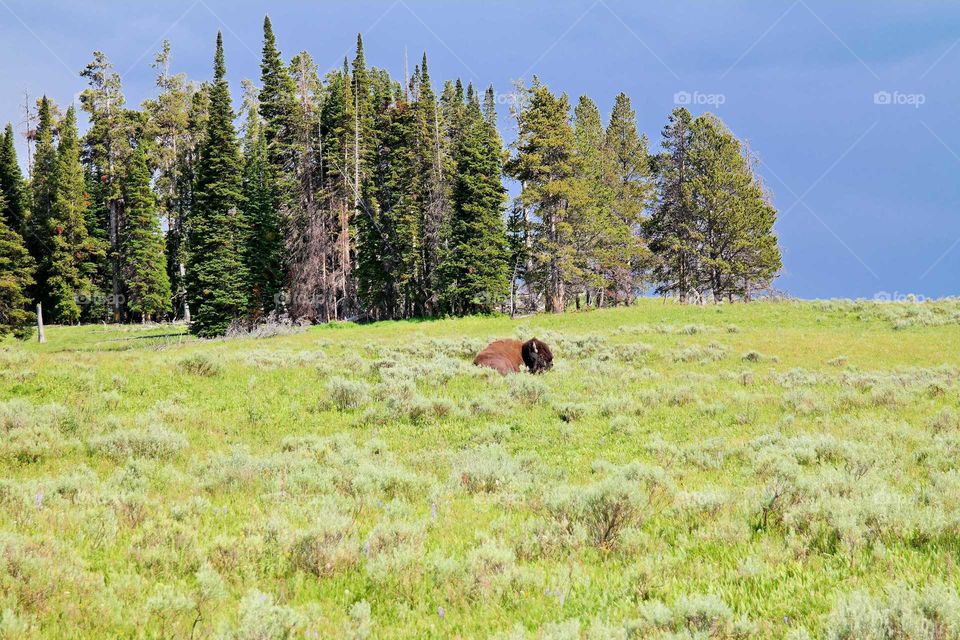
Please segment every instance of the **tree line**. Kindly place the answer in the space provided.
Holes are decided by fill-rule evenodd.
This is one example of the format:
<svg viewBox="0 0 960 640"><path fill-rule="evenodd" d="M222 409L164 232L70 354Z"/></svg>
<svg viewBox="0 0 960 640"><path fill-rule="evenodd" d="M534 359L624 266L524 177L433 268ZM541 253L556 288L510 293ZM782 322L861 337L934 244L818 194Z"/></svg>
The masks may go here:
<svg viewBox="0 0 960 640"><path fill-rule="evenodd" d="M595 102L583 95L574 107L535 78L510 96L516 140L506 149L497 129L497 94L454 80L435 92L425 55L400 82L378 67L368 67L359 35L354 58L323 77L308 52L283 60L269 18L265 18L259 85L245 80L239 114L232 103L221 34L217 34L212 81L197 83L171 71L171 47L166 41L155 59L157 94L136 109L127 108L119 75L100 51L80 74L89 84L79 98L91 126L81 137L73 105L63 112L47 97L40 98L28 136L29 176L23 177L16 155L13 127L8 124L0 142L0 322L3 333L29 334L34 301L52 322L185 320L198 336L223 335L232 324L254 324L276 315L313 323L352 318L371 320L497 312L562 311L571 307L627 304L650 289L686 301L747 299L768 287L781 267L772 200L754 171L754 157L717 117L675 108L662 132L662 152L651 154L627 95L620 93L605 124ZM519 195L509 203L503 177L519 182Z"/></svg>

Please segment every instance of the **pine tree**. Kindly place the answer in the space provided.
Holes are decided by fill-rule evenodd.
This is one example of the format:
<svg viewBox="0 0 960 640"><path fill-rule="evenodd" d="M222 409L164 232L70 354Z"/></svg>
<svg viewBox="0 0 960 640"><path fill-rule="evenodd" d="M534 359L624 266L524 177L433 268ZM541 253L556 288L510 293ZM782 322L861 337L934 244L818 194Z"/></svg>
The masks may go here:
<svg viewBox="0 0 960 640"><path fill-rule="evenodd" d="M367 70L363 59L362 44L358 39L358 54L354 64L354 88L359 87L360 95L355 94L355 148L360 170L354 175L355 185L359 175L359 197L355 214L357 241L357 290L364 317L370 319L410 317L417 292L415 266L417 262L418 212L417 194L412 188L416 175L414 148L411 143L415 124L414 113L399 84L392 81L386 72L378 69ZM368 109L371 114L370 123L364 114Z"/></svg>
<svg viewBox="0 0 960 640"><path fill-rule="evenodd" d="M646 224L651 246L657 259L654 275L659 292L676 294L681 302L700 300L710 293L715 301L740 297L748 300L752 292L768 286L781 267L781 257L773 229L776 213L739 142L717 117L708 113L693 120L685 109L676 109L664 131L664 146L667 151L657 159L660 204Z"/></svg>
<svg viewBox="0 0 960 640"><path fill-rule="evenodd" d="M720 120L712 114L704 114L692 122L690 154L692 170L691 194L703 240L700 255L698 277L700 291L711 291L715 301L741 296L748 299L751 291L767 287L781 267L780 255L773 229L776 213L755 176L739 142Z"/></svg>
<svg viewBox="0 0 960 640"><path fill-rule="evenodd" d="M414 183L409 185L419 195L416 199L418 211L416 247L418 251L417 263L414 270L415 286L414 299L412 311L414 315L434 315L438 310L439 302L437 292L439 285L437 274L438 266L444 261L450 235L450 202L448 176L444 171L445 159L441 136L440 114L429 74L425 52L414 83L414 121L413 138L410 142L415 148L415 170Z"/></svg>
<svg viewBox="0 0 960 640"><path fill-rule="evenodd" d="M30 301L27 294L29 288L33 283L35 264L28 252L22 237L8 225L4 217L0 217L0 338L12 334L19 339L25 339L32 334L32 324L36 317L30 308ZM4 195L0 192L0 210L8 210Z"/></svg>
<svg viewBox="0 0 960 640"><path fill-rule="evenodd" d="M261 66L261 87L258 97L258 108L261 119L267 157L262 196L268 198L250 212L251 236L250 256L257 256L251 266L253 297L251 304L255 314L263 314L274 310L284 283L284 248L295 243L292 237L295 232L288 223L301 199L298 195L296 136L297 109L294 82L277 46L270 19L265 15L263 27L263 40ZM295 283L299 275L290 272L291 283Z"/></svg>
<svg viewBox="0 0 960 640"><path fill-rule="evenodd" d="M269 16L265 16L263 26L263 40L261 66L261 88L259 94L259 113L263 120L264 134L267 142L270 161L275 171L274 180L287 182L286 191L289 191L292 180L289 175L293 167L294 155L290 148L294 138L293 124L295 102L293 81L278 49ZM281 198L285 195L278 192L274 197ZM283 189L279 183L274 188Z"/></svg>
<svg viewBox="0 0 960 640"><path fill-rule="evenodd" d="M439 102L439 108L444 131L445 144L449 161L447 167L451 172L455 170L455 161L453 160L454 150L461 141L463 132L466 114L465 98L461 82L458 80L454 82L446 81Z"/></svg>
<svg viewBox="0 0 960 640"><path fill-rule="evenodd" d="M57 156L53 138L55 125L53 118L50 101L45 96L40 99L38 111L38 122L35 132L35 148L30 187L30 209L26 224L26 232L24 238L29 252L37 266L34 283L30 291L30 297L38 301L42 300L47 288L47 275L44 270L51 250L49 239L48 224L52 214L57 184Z"/></svg>
<svg viewBox="0 0 960 640"><path fill-rule="evenodd" d="M31 205L28 219L26 236L30 253L39 264L46 249L42 243L46 233L47 220L50 218L56 189L56 148L54 144L54 124L49 99L45 96L40 99L38 111L38 122L35 132L35 148L30 187Z"/></svg>
<svg viewBox="0 0 960 640"><path fill-rule="evenodd" d="M354 190L359 201L364 199L363 187L370 186L377 161L378 135L382 130L374 126L376 109L375 103L385 107L383 96L379 98L375 95L374 79L366 64L362 35L358 33L352 72L355 123L354 130L354 157L350 160L354 178ZM354 206L359 206L359 202Z"/></svg>
<svg viewBox="0 0 960 640"><path fill-rule="evenodd" d="M774 227L778 213L773 204L773 197L755 170L757 160L746 147L743 152L744 170L750 177L750 183L745 187L743 197L745 201L744 214L746 233L740 235L739 242L732 243L725 249L733 265L731 282L725 293L729 298L735 295L745 302L750 301L755 293L769 288L782 269L782 254Z"/></svg>
<svg viewBox="0 0 960 640"><path fill-rule="evenodd" d="M522 206L533 208L538 219L530 228L532 244L532 265L525 275L545 294L545 307L548 312L563 312L566 302L567 286L574 269L574 257L569 216L570 209L581 206L586 193L577 177L577 158L575 150L575 135L569 121L569 103L566 95L556 96L536 80L529 90L529 103L518 115L519 133L514 144L518 154L507 164L507 172L524 185L519 199Z"/></svg>
<svg viewBox="0 0 960 640"><path fill-rule="evenodd" d="M214 80L210 90L210 102L207 132L198 167L194 198L189 221L188 292L191 309L195 311L190 331L202 337L222 336L233 321L244 316L248 308L248 276L242 259L247 232L242 210L242 184L241 161L233 121L233 113L223 54L222 35L218 32L214 65Z"/></svg>
<svg viewBox="0 0 960 640"><path fill-rule="evenodd" d="M440 288L444 310L452 314L489 313L495 310L508 294L507 241L503 218L503 208L506 192L500 180L503 154L502 143L495 127L495 113L491 118L489 107L484 115L474 101L467 105L464 131L456 152L457 168L453 194L450 251L441 268Z"/></svg>
<svg viewBox="0 0 960 640"><path fill-rule="evenodd" d="M127 293L127 307L130 312L138 314L143 322L170 310L171 293L164 252L164 239L160 228L155 195L151 189L151 177L143 144L140 140L133 154L129 156L123 182L123 194L125 206L125 218L124 233L121 239L121 272Z"/></svg>
<svg viewBox="0 0 960 640"><path fill-rule="evenodd" d="M184 241L184 225L189 205L190 186L189 171L194 153L191 123L191 107L198 90L182 73L170 73L171 47L165 40L152 65L157 70L156 85L161 92L155 99L144 101L143 108L146 117L145 134L152 142L147 148L149 165L157 167L154 189L157 194L158 214L166 220L165 254L167 278L175 295L173 299L174 318L186 312L181 271L185 270Z"/></svg>
<svg viewBox="0 0 960 640"><path fill-rule="evenodd" d="M574 110L574 130L577 160L576 183L585 189L585 194L578 206L570 208L568 219L571 228L570 241L574 253L572 268L567 277L574 286L577 305L579 309L581 291L588 296L592 290L603 292L610 286L601 262L601 255L615 224L611 214L611 181L612 167L611 158L604 148L604 133L599 110L594 102L587 96L581 96ZM597 295L598 305L602 294Z"/></svg>
<svg viewBox="0 0 960 640"><path fill-rule="evenodd" d="M59 143L56 154L55 194L49 218L46 222L46 235L51 249L41 264L45 280L41 294L45 311L54 322L75 323L80 320L82 311L81 304L88 304L96 298L92 278L96 274L98 261L105 255L104 248L88 235L85 215L89 200L83 167L80 162L80 143L77 130L75 109L71 105L59 125Z"/></svg>
<svg viewBox="0 0 960 640"><path fill-rule="evenodd" d="M348 63L345 58L342 69L329 74L320 116L321 177L325 201L324 206L330 213L334 230L331 283L334 297L339 302L332 307L335 319L356 313L356 291L354 280L355 256L355 218L352 174L348 170L352 161L352 147L354 140L354 102Z"/></svg>
<svg viewBox="0 0 960 640"><path fill-rule="evenodd" d="M4 200L4 204L0 209L0 216L10 229L21 235L25 232L26 212L26 196L24 180L17 159L13 126L8 123L3 134L0 138L0 195Z"/></svg>
<svg viewBox="0 0 960 640"><path fill-rule="evenodd" d="M451 202L447 205L452 209L452 190L456 182L458 150L463 143L467 122L467 107L464 94L460 82L447 81L439 98L437 108L439 112L440 132L441 167L449 190L448 198Z"/></svg>
<svg viewBox="0 0 960 640"><path fill-rule="evenodd" d="M170 276L174 307L183 310L182 318L188 324L192 322L188 290L187 265L189 261L189 232L191 213L194 210L198 169L203 145L206 139L209 119L210 97L210 84L202 83L191 95L186 131L184 137L184 146L180 161L180 169L177 176L178 208L176 224L168 230L166 241L166 252L168 257L167 270Z"/></svg>
<svg viewBox="0 0 960 640"><path fill-rule="evenodd" d="M111 265L109 258L109 212L104 202L93 194L101 193L103 186L92 167L84 162L85 189L88 195L88 205L84 214L86 228L89 236L98 245L105 248L106 253L98 262L92 281L94 294L90 304L83 307L81 322L101 322L112 321L113 299L110 293ZM82 149L80 158L84 157Z"/></svg>
<svg viewBox="0 0 960 640"><path fill-rule="evenodd" d="M491 84L485 92L483 107L483 114L485 122L496 131L497 129L497 121L496 98L493 86Z"/></svg>
<svg viewBox="0 0 960 640"><path fill-rule="evenodd" d="M507 255L510 295L509 312L512 318L518 309L519 282L530 282L528 265L532 264L532 255L529 249L530 243L529 227L525 209L521 200L517 197L508 213L506 223Z"/></svg>
<svg viewBox="0 0 960 640"><path fill-rule="evenodd" d="M329 211L323 207L324 203L320 193L323 156L320 137L320 104L323 98L323 88L313 60L306 52L300 52L291 60L290 73L294 86L295 108L292 113L291 126L292 137L290 149L294 159L292 173L292 195L288 225L287 242L290 269L291 315L304 319L327 321L334 317L336 304L331 276L332 228Z"/></svg>
<svg viewBox="0 0 960 640"><path fill-rule="evenodd" d="M22 234L26 231L27 194L21 171L17 160L13 127L8 123L0 140L0 338L11 333L19 338L27 338L32 332L32 323L35 317L30 307L29 291L34 282L33 277L37 265L28 250Z"/></svg>
<svg viewBox="0 0 960 640"><path fill-rule="evenodd" d="M409 289L409 271L402 263L408 258L401 242L399 218L406 214L406 197L403 187L410 184L409 131L410 110L405 100L395 104L398 93L387 75L366 67L362 36L358 33L355 57L352 64L351 85L353 104L353 139L348 146L345 172L352 180L356 253L356 277L357 295L362 317L370 319L394 318L403 315L402 292Z"/></svg>
<svg viewBox="0 0 960 640"><path fill-rule="evenodd" d="M282 241L275 206L276 184L272 179L273 173L269 162L267 141L262 120L258 112L259 103L255 88L246 80L244 86L244 136L242 141L243 159L243 192L246 216L250 227L249 240L245 248L245 264L250 276L250 315L255 319L267 313L274 308L282 285Z"/></svg>
<svg viewBox="0 0 960 640"><path fill-rule="evenodd" d="M618 296L629 302L634 292L642 283L645 272L649 266L650 256L642 228L645 213L653 204L656 194L651 172L647 137L638 135L635 115L628 96L620 92L617 97L605 134L604 151L611 163L609 181L612 197L610 204L610 224L600 251L599 260L603 274Z"/></svg>
<svg viewBox="0 0 960 640"><path fill-rule="evenodd" d="M362 297L375 318L400 318L414 315L420 292L418 266L423 264L420 250L422 210L417 187L419 177L415 143L416 112L402 97L391 106L398 93L386 77L372 74L371 80L374 103L383 107L377 111L376 129L377 155L378 161L365 189L365 196L371 217L362 216L361 241L358 265Z"/></svg>
<svg viewBox="0 0 960 640"><path fill-rule="evenodd" d="M693 295L697 295L699 250L702 241L694 207L691 182L694 176L690 160L691 114L682 106L673 111L662 133L664 152L656 159L659 204L645 225L650 248L656 256L653 277L657 284L656 292L663 294L676 294L682 304Z"/></svg>
<svg viewBox="0 0 960 640"><path fill-rule="evenodd" d="M514 199L507 217L508 262L510 271L510 296L509 311L512 318L522 305L534 312L537 307L537 299L532 283L534 278L532 242L533 242L530 208L524 203L522 196ZM511 97L509 112L519 130L521 115L529 108L530 93L521 80L515 80L513 84L514 90ZM521 285L526 289L526 303L524 306L520 297ZM504 166L505 173L509 175L511 168L509 162ZM520 181L521 196L525 185ZM538 79L534 77L533 84L539 83Z"/></svg>
<svg viewBox="0 0 960 640"><path fill-rule="evenodd" d="M120 261L119 242L123 225L122 172L131 149L129 144L136 123L124 106L125 100L120 77L103 52L95 51L94 58L80 74L87 79L89 84L80 97L82 107L89 115L91 125L85 136L85 158L93 177L91 184L96 190L90 194L97 203L95 207L105 212L106 236L109 242L108 265L101 265L100 273L107 282L101 284L110 288L109 305L114 322L120 322L123 314L122 295L123 285L120 275Z"/></svg>

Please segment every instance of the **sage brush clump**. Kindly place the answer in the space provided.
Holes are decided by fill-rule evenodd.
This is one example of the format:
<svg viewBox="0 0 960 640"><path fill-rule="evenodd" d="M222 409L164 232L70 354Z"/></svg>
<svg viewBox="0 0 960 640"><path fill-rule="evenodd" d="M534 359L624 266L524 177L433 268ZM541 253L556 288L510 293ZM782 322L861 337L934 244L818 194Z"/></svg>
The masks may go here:
<svg viewBox="0 0 960 640"><path fill-rule="evenodd" d="M358 408L367 401L369 394L369 385L361 381L352 380L340 377L335 377L328 381L325 388L327 395L336 407L341 410L348 410Z"/></svg>

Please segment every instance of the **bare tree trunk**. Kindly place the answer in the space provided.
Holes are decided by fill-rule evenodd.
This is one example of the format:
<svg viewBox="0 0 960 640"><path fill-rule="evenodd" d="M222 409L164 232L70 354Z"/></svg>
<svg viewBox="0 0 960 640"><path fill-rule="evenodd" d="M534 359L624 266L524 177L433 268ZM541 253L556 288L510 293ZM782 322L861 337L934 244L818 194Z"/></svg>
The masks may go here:
<svg viewBox="0 0 960 640"><path fill-rule="evenodd" d="M182 260L179 264L179 269L181 285L181 294L183 297L183 315L185 324L190 324L191 320L191 316L189 304L187 296L187 291L185 277L185 265ZM181 233L180 241L183 242L183 238Z"/></svg>
<svg viewBox="0 0 960 640"><path fill-rule="evenodd" d="M350 306L351 295L349 286L351 274L349 215L346 203L342 202L339 207L339 224L338 247L339 263L338 268L341 288L345 308Z"/></svg>
<svg viewBox="0 0 960 640"><path fill-rule="evenodd" d="M683 258L681 255L678 266L678 295L680 304L686 304L687 300L687 287L685 267L685 263Z"/></svg>
<svg viewBox="0 0 960 640"><path fill-rule="evenodd" d="M354 183L353 187L354 195L354 209L359 208L359 191L360 185L359 172L360 170L359 163L359 97L358 93L359 87L358 84L354 93L355 101L354 145Z"/></svg>
<svg viewBox="0 0 960 640"><path fill-rule="evenodd" d="M33 150L33 137L31 133L31 125L33 117L30 107L30 97L29 92L24 91L24 131L23 135L26 140L27 160L28 178L32 180L33 172L32 152Z"/></svg>
<svg viewBox="0 0 960 640"><path fill-rule="evenodd" d="M37 323L38 331L38 343L44 343L45 339L43 319L42 307L41 303L37 303L36 312Z"/></svg>
<svg viewBox="0 0 960 640"><path fill-rule="evenodd" d="M118 202L113 198L112 194L108 194L109 228L109 239L111 251L112 291L113 299L111 304L114 322L119 323L121 319L120 299L119 260L119 219ZM109 185L113 187L113 181L116 177L114 163L114 153L112 147L112 139L108 132L107 139L107 155L109 179ZM108 119L112 121L112 104L108 97L106 105Z"/></svg>
<svg viewBox="0 0 960 640"><path fill-rule="evenodd" d="M548 230L549 238L554 250L550 257L549 264L549 271L547 279L547 289L546 312L557 313L563 311L564 286L558 259L555 252L559 244L557 225L557 210L551 210L548 215Z"/></svg>
<svg viewBox="0 0 960 640"><path fill-rule="evenodd" d="M537 297L530 279L530 275L533 271L532 244L532 238L530 232L530 218L529 211L526 205L522 204L523 218L523 232L526 257L525 272L525 287L527 290L527 301L528 311L532 312L536 312L537 308ZM525 183L521 183L521 198L525 187Z"/></svg>
<svg viewBox="0 0 960 640"><path fill-rule="evenodd" d="M108 203L109 219L109 238L111 253L110 259L111 269L112 291L111 307L113 319L115 323L119 323L121 319L121 315L119 303L120 297L119 264L118 237L118 218L117 205L116 201L111 199Z"/></svg>
<svg viewBox="0 0 960 640"><path fill-rule="evenodd" d="M515 263L511 278L510 289L510 301L509 305L510 313L510 317L514 318L516 311L517 276L519 265L519 259L515 261Z"/></svg>

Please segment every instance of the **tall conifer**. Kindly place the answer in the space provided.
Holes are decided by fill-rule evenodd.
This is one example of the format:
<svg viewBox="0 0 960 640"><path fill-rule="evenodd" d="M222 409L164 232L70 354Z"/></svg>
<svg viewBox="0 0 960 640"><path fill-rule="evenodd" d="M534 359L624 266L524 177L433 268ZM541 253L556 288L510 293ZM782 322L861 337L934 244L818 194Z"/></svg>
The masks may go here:
<svg viewBox="0 0 960 640"><path fill-rule="evenodd" d="M453 205L449 254L441 267L440 290L444 311L456 315L493 312L506 297L508 290L507 242L503 216L503 208L506 192L501 183L502 145L489 110L483 115L475 102L467 105L463 134L456 150L457 165L452 197Z"/></svg>
<svg viewBox="0 0 960 640"><path fill-rule="evenodd" d="M18 162L15 147L14 131L12 125L8 123L0 139L0 194L4 199L4 204L0 208L0 215L6 223L8 228L20 234L24 234L26 218L27 203L24 180Z"/></svg>
<svg viewBox="0 0 960 640"><path fill-rule="evenodd" d="M697 269L700 234L697 224L692 195L693 170L690 157L690 131L692 116L684 107L678 107L672 113L662 133L664 152L657 157L657 180L660 197L658 205L650 218L644 222L651 250L657 255L652 277L657 283L657 293L676 295L681 302L686 302L696 291L698 282Z"/></svg>
<svg viewBox="0 0 960 640"><path fill-rule="evenodd" d="M252 317L256 318L274 309L282 284L283 264L282 240L276 212L276 183L273 179L274 174L270 164L265 128L258 112L258 98L252 85L245 83L244 102L244 136L242 141L243 161L243 189L245 212L250 228L249 239L245 248L245 263L250 276L250 312Z"/></svg>
<svg viewBox="0 0 960 640"><path fill-rule="evenodd" d="M156 85L161 91L156 98L144 102L146 135L153 139L147 151L149 163L157 168L154 188L158 197L158 215L166 220L165 252L167 277L175 294L173 308L175 318L183 317L185 310L181 270L185 270L185 221L190 203L189 175L195 151L191 123L191 106L199 90L181 73L173 74L170 69L171 49L169 41L165 40L152 65L157 70Z"/></svg>
<svg viewBox="0 0 960 640"><path fill-rule="evenodd" d="M275 180L290 180L289 173L292 168L293 156L290 146L293 136L294 85L277 45L270 18L265 15L263 26L263 37L259 102L258 109L263 120L264 135L267 142L270 160L276 171Z"/></svg>
<svg viewBox="0 0 960 640"><path fill-rule="evenodd" d="M121 78L103 52L95 50L93 59L80 74L90 83L80 96L82 108L89 114L90 126L85 136L85 156L93 179L88 182L94 190L90 195L97 213L103 212L105 218L99 225L106 227L104 235L109 243L108 264L100 264L96 280L104 280L101 285L110 289L109 304L114 321L120 322L123 314L122 295L123 285L120 273L120 240L123 225L122 174L131 148L129 142L138 123L136 115L126 110ZM98 229L93 235L101 236Z"/></svg>
<svg viewBox="0 0 960 640"><path fill-rule="evenodd" d="M532 263L526 274L528 281L536 284L545 296L545 307L548 312L563 312L567 299L567 286L574 271L575 253L571 240L570 210L582 206L585 193L577 177L578 170L574 131L569 120L569 102L566 95L555 96L547 87L535 80L529 91L529 102L518 116L519 132L515 144L518 153L507 165L508 173L524 184L520 199L521 206L530 208L536 212L537 222L531 225Z"/></svg>
<svg viewBox="0 0 960 640"><path fill-rule="evenodd" d="M375 106L374 83L366 63L362 35L358 33L352 72L352 85L354 102L355 136L354 153L356 157L350 160L358 199L363 199L362 189L366 183L368 186L376 162L377 134L379 130L375 128Z"/></svg>
<svg viewBox="0 0 960 640"><path fill-rule="evenodd" d="M420 218L417 232L419 236L417 244L419 254L415 274L417 290L413 313L417 315L433 315L437 313L439 301L436 293L439 285L437 271L444 259L449 244L450 224L449 172L444 172L444 146L441 139L440 115L428 68L427 58L424 52L417 79L415 90L415 123L411 143L415 148L416 158L415 183L409 186L419 192L418 205Z"/></svg>
<svg viewBox="0 0 960 640"><path fill-rule="evenodd" d="M168 268L175 307L182 310L182 319L189 324L192 320L188 289L187 266L189 262L189 231L191 214L196 204L197 199L196 195L197 177L202 148L207 136L210 102L210 84L202 83L191 95L180 170L177 177L179 210L177 216L177 225L168 230L166 241L168 261Z"/></svg>
<svg viewBox="0 0 960 640"><path fill-rule="evenodd" d="M155 195L151 189L151 177L143 144L139 142L135 150L128 158L123 185L126 218L121 243L121 272L126 287L127 309L136 314L145 322L170 310L171 304L170 284L166 269L164 250L164 239L161 232Z"/></svg>
<svg viewBox="0 0 960 640"><path fill-rule="evenodd" d="M43 96L40 101L38 112L38 122L35 132L35 149L30 186L31 204L27 225L26 239L29 251L38 265L42 265L49 248L46 242L47 230L47 223L52 213L56 187L57 166L56 151L54 143L54 124L50 103L47 97ZM40 272L37 278L37 287L42 288L46 277Z"/></svg>
<svg viewBox="0 0 960 640"><path fill-rule="evenodd" d="M214 78L211 86L207 131L197 171L194 201L189 220L188 294L193 315L191 331L199 336L210 337L224 334L232 322L246 314L248 307L248 277L243 258L247 231L242 210L242 185L241 162L233 121L233 113L223 54L222 35L218 32L214 62Z"/></svg>
<svg viewBox="0 0 960 640"><path fill-rule="evenodd" d="M568 219L571 228L570 243L574 254L572 268L567 276L573 286L578 307L582 291L588 295L593 288L603 292L609 284L600 263L600 255L606 239L611 233L614 225L610 207L612 196L610 185L611 161L603 147L604 133L598 106L587 96L581 96L574 110L574 127L577 163L575 180L586 192L578 205L570 208Z"/></svg>
<svg viewBox="0 0 960 640"><path fill-rule="evenodd" d="M252 293L251 308L256 315L273 311L284 283L284 249L294 244L293 237L296 233L291 222L300 200L297 180L296 119L295 85L278 49L270 17L264 16L261 67L261 86L258 98L258 107L266 156L264 166L251 167L249 152L247 158L248 179L250 171L262 171L260 200L250 211L249 220L251 228L249 249ZM291 270L290 279L296 282L298 275Z"/></svg>
<svg viewBox="0 0 960 640"><path fill-rule="evenodd" d="M354 100L348 63L345 58L342 69L329 74L320 113L320 127L321 133L320 148L323 188L325 202L323 206L329 211L332 218L333 237L331 286L335 289L332 294L338 302L331 307L337 319L356 313L355 261L356 215L354 208L353 177L349 169L353 160L354 126Z"/></svg>
<svg viewBox="0 0 960 640"><path fill-rule="evenodd" d="M497 121L496 98L493 86L491 84L485 92L483 106L483 116L488 125L496 131L497 127Z"/></svg>
<svg viewBox="0 0 960 640"><path fill-rule="evenodd" d="M601 270L618 298L628 303L643 283L644 274L649 267L650 255L642 229L644 216L655 200L655 186L651 173L647 137L637 134L636 115L626 94L620 93L617 97L605 132L604 153L609 159L608 188L612 190L609 208L609 227L600 250L599 261Z"/></svg>
<svg viewBox="0 0 960 640"><path fill-rule="evenodd" d="M691 194L702 242L698 257L698 288L703 292L709 291L715 301L740 297L748 298L753 291L767 287L781 267L780 254L773 228L776 212L753 173L749 158L744 154L741 144L717 117L708 113L696 118L691 125Z"/></svg>
<svg viewBox="0 0 960 640"><path fill-rule="evenodd" d="M56 154L56 172L54 200L46 228L50 251L44 256L42 272L46 278L41 293L45 311L54 322L75 323L80 320L84 306L94 302L96 297L93 282L99 260L105 256L105 249L87 233L85 214L89 200L83 167L80 162L80 143L77 130L75 109L71 105L59 125L59 143Z"/></svg>
<svg viewBox="0 0 960 640"><path fill-rule="evenodd" d="M386 73L376 69L367 69L364 56L362 38L358 35L357 50L353 65L354 131L353 158L351 165L356 210L354 215L357 237L357 295L363 309L361 315L372 320L408 316L414 299L415 283L413 269L416 259L416 249L413 242L416 237L415 212L410 186L414 179L412 148L413 113L400 87L395 85Z"/></svg>
<svg viewBox="0 0 960 640"><path fill-rule="evenodd" d="M33 273L36 265L28 252L21 236L7 225L5 218L0 218L0 339L12 333L17 338L26 339L32 332L32 324L35 319L27 293L28 289L33 282ZM0 192L0 209L6 206L4 196Z"/></svg>

